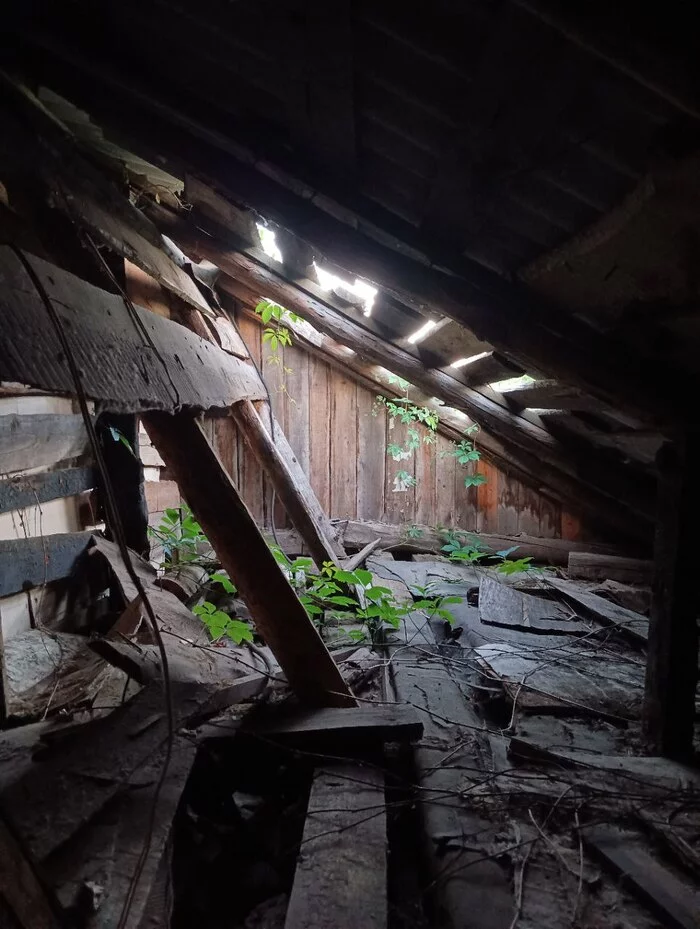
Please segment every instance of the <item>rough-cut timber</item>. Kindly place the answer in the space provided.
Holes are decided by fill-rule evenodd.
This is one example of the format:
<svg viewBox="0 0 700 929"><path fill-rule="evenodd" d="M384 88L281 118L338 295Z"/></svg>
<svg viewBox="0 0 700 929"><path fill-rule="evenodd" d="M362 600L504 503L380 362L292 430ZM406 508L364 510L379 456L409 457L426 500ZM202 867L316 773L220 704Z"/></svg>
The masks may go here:
<svg viewBox="0 0 700 929"><path fill-rule="evenodd" d="M663 754L676 755L692 754L693 749L696 695L698 680L698 615L700 607L700 589L693 552L700 512L700 488L697 477L697 468L700 461L700 431L694 430L676 442L662 447L657 460L659 475L659 509L655 546L644 711L644 727L651 749Z"/></svg>
<svg viewBox="0 0 700 929"><path fill-rule="evenodd" d="M360 549L376 538L381 538L381 547L407 551L442 553L445 537L429 526L416 526L419 535L409 537L404 526L386 524L376 521L348 520L338 524L344 524L343 539L345 547ZM539 562L565 566L572 551L586 551L593 550L601 553L614 552L613 548L604 546L559 539L538 538L525 535L499 535L473 532L469 531L465 535L476 539L487 549L498 551L518 545L516 557L531 557Z"/></svg>
<svg viewBox="0 0 700 929"><path fill-rule="evenodd" d="M618 629L629 637L641 644L646 644L649 633L649 622L645 616L611 602L593 593L577 582L553 577L549 577L546 582L558 591L587 617L591 617L601 623Z"/></svg>
<svg viewBox="0 0 700 929"><path fill-rule="evenodd" d="M31 475L24 475L8 479L0 482L0 514L54 500L80 494L95 487L96 479L95 470L91 467L71 468Z"/></svg>
<svg viewBox="0 0 700 929"><path fill-rule="evenodd" d="M137 307L135 319L122 297L107 293L34 256L24 255L24 260L29 264L56 311L72 347L88 397L117 412L157 409L175 410L185 407L199 410L225 409L241 398L264 399L265 391L249 366L177 324ZM18 253L4 246L0 250L0 314L4 322L0 332L0 380L20 383L58 393L75 394L75 387L56 332L42 296Z"/></svg>
<svg viewBox="0 0 700 929"><path fill-rule="evenodd" d="M601 555L590 552L571 552L568 561L568 574L573 577L591 580L613 580L630 584L647 584L651 583L652 561L608 555Z"/></svg>
<svg viewBox="0 0 700 929"><path fill-rule="evenodd" d="M316 705L353 706L354 701L338 669L296 595L280 569L234 485L197 422L187 414L151 413L143 419L152 441L176 479L193 512L205 531L224 567L236 583L252 614L259 632L266 640L286 674L290 685L303 698Z"/></svg>
<svg viewBox="0 0 700 929"><path fill-rule="evenodd" d="M66 459L77 458L87 451L88 445L87 431L81 416L70 414L11 414L0 417L0 473L9 473L20 470L53 465Z"/></svg>
<svg viewBox="0 0 700 929"><path fill-rule="evenodd" d="M305 488L296 482L284 456L280 443L281 431L275 423L275 442L270 435L252 402L244 400L234 405L232 413L241 432L260 465L268 475L293 524L300 533L318 566L327 561L336 561L339 556L338 544L333 545L333 535L330 531L330 521L324 516L325 528L320 518L323 514L307 480ZM284 450L290 452L288 445Z"/></svg>
<svg viewBox="0 0 700 929"><path fill-rule="evenodd" d="M332 926L344 929L385 929L387 924L386 823L383 775L375 768L347 764L318 770L313 783L297 869L285 923L285 929L327 929Z"/></svg>
<svg viewBox="0 0 700 929"><path fill-rule="evenodd" d="M75 569L91 542L92 532L55 534L43 537L11 540L0 540L0 596L7 596L37 586L68 577Z"/></svg>

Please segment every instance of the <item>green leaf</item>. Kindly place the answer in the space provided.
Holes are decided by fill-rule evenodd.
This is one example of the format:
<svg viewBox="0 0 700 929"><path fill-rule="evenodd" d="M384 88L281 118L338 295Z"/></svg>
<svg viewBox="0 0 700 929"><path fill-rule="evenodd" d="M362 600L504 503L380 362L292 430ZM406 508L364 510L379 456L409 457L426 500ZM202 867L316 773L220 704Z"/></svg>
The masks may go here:
<svg viewBox="0 0 700 929"><path fill-rule="evenodd" d="M495 552L495 555L500 558L505 559L511 554L516 551L520 546L516 545L509 548L499 551Z"/></svg>
<svg viewBox="0 0 700 929"><path fill-rule="evenodd" d="M360 604L354 599L346 596L340 595L325 598L328 602L335 605L346 606L351 606L356 607Z"/></svg>
<svg viewBox="0 0 700 929"><path fill-rule="evenodd" d="M365 569L357 569L354 573L356 578L359 583L366 587L367 585L371 584L372 580L372 573Z"/></svg>
<svg viewBox="0 0 700 929"><path fill-rule="evenodd" d="M240 620L230 619L225 628L225 634L234 641L235 644L239 645L244 641L252 643L254 639L252 627L249 624Z"/></svg>
<svg viewBox="0 0 700 929"><path fill-rule="evenodd" d="M236 594L237 589L228 576L222 573L215 573L210 576L210 581L221 585L228 594Z"/></svg>
<svg viewBox="0 0 700 929"><path fill-rule="evenodd" d="M487 482L487 478L484 474L479 473L465 476L464 481L464 486L467 487L477 486L485 484Z"/></svg>

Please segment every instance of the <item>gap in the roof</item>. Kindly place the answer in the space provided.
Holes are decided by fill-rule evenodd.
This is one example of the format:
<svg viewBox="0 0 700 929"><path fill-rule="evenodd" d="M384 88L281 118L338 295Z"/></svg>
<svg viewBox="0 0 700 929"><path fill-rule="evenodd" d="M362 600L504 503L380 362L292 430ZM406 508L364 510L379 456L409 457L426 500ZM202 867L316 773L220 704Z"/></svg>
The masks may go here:
<svg viewBox="0 0 700 929"><path fill-rule="evenodd" d="M363 313L366 317L370 316L378 292L376 288L366 282L356 278L352 285L333 273L326 270L314 262L314 266L320 287L324 290L338 292L344 297L343 290L358 298L357 302L363 304Z"/></svg>
<svg viewBox="0 0 700 929"><path fill-rule="evenodd" d="M509 378L489 384L488 386L495 391L501 393L506 393L528 385L534 383L535 379L529 375L525 374L523 375Z"/></svg>
<svg viewBox="0 0 700 929"><path fill-rule="evenodd" d="M410 336L409 336L407 341L411 344L417 344L421 341L438 325L434 320L428 320L415 332Z"/></svg>
<svg viewBox="0 0 700 929"><path fill-rule="evenodd" d="M488 351L484 351L468 357L458 359L450 364L450 367L458 369L470 365L488 356L492 353Z"/></svg>
<svg viewBox="0 0 700 929"><path fill-rule="evenodd" d="M256 225L262 249L266 255L276 261L282 263L283 257L276 240L276 236L275 232L262 224L258 223Z"/></svg>

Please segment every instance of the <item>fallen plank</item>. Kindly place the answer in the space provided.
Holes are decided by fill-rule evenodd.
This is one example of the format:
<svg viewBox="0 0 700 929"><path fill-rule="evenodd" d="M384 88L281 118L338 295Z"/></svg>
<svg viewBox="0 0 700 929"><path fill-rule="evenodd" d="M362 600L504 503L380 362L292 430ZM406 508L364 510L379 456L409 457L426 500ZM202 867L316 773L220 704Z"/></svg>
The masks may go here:
<svg viewBox="0 0 700 929"><path fill-rule="evenodd" d="M243 730L275 741L302 746L340 739L344 745L352 743L405 742L420 738L423 733L423 724L413 707L401 705L364 706L352 708L328 708L282 714L262 711L260 715L253 714L246 719Z"/></svg>
<svg viewBox="0 0 700 929"><path fill-rule="evenodd" d="M488 576L481 576L479 590L479 619L484 624L515 629L527 632L545 634L578 635L588 635L594 627L576 619L568 619L566 614L556 602L521 592Z"/></svg>
<svg viewBox="0 0 700 929"><path fill-rule="evenodd" d="M64 533L26 539L0 540L0 597L8 596L30 588L68 577L76 570L81 559L85 554L92 540L92 533L88 532Z"/></svg>
<svg viewBox="0 0 700 929"><path fill-rule="evenodd" d="M383 774L374 768L352 765L338 765L318 770L313 782L300 854L285 922L285 929L326 929L331 926L346 929L385 929L387 922L387 840Z"/></svg>
<svg viewBox="0 0 700 929"><path fill-rule="evenodd" d="M418 536L409 538L404 526L391 525L376 521L347 520L340 523L345 523L343 542L346 548L360 549L376 538L381 538L381 547L406 551L442 553L442 548L446 543L445 535L428 526L417 526ZM611 547L574 542L567 540L538 538L525 535L499 535L471 532L464 532L465 537L477 540L486 550L499 551L518 545L516 557L532 557L535 561L557 565L566 566L570 551L592 551L615 554L616 550Z"/></svg>
<svg viewBox="0 0 700 929"><path fill-rule="evenodd" d="M29 507L56 499L68 497L86 492L96 486L96 472L92 467L72 468L10 478L0 482L0 514L22 508ZM8 470L2 467L2 471Z"/></svg>
<svg viewBox="0 0 700 929"><path fill-rule="evenodd" d="M663 920L664 926L676 929L698 929L700 909L700 894L692 890L670 871L661 865L641 846L639 836L611 827L600 826L584 828L581 833L584 843L624 879L625 883Z"/></svg>
<svg viewBox="0 0 700 929"><path fill-rule="evenodd" d="M574 644L551 649L544 649L506 643L479 646L474 652L477 662L483 667L489 679L501 682L508 696L518 707L529 712L552 712L591 715L619 723L639 718L644 684L644 669L641 663L635 663L607 656Z"/></svg>
<svg viewBox="0 0 700 929"><path fill-rule="evenodd" d="M381 543L381 538L376 538L365 546L358 552L344 560L342 564L342 568L347 571L353 571L362 565L367 558Z"/></svg>
<svg viewBox="0 0 700 929"><path fill-rule="evenodd" d="M0 818L0 925L6 926L2 919L2 901L6 902L21 929L59 929L59 921L52 905L31 864L25 856L21 848Z"/></svg>
<svg viewBox="0 0 700 929"><path fill-rule="evenodd" d="M0 380L17 382L60 394L75 394L75 386L60 342L40 292L44 289L65 329L70 332L72 348L87 396L116 412L136 412L147 409L227 409L233 403L243 398L262 399L267 396L253 368L174 322L137 307L135 321L122 297L106 292L53 265L28 254L23 256L39 283L39 290L20 257L9 247L0 247L0 312L4 321L0 334Z"/></svg>
<svg viewBox="0 0 700 929"><path fill-rule="evenodd" d="M571 577L592 580L604 580L608 579L625 583L636 584L647 584L651 583L652 562L647 560L605 555L589 552L570 552L568 561L567 572Z"/></svg>
<svg viewBox="0 0 700 929"><path fill-rule="evenodd" d="M296 481L287 460L292 453L286 442L282 443L282 431L275 423L273 440L252 402L243 400L233 406L232 414L242 435L261 467L267 474L293 524L303 538L314 560L320 565L327 561L336 562L340 552L330 528L330 522L322 511L306 477L303 483Z"/></svg>
<svg viewBox="0 0 700 929"><path fill-rule="evenodd" d="M87 452L89 447L87 433L82 416L67 414L14 414L0 416L0 473L5 474L26 469L52 466L67 459L78 458Z"/></svg>
<svg viewBox="0 0 700 929"><path fill-rule="evenodd" d="M301 697L316 705L354 706L354 699L313 624L256 526L238 491L208 441L200 425L188 414L169 415L154 412L143 419L151 439L175 477L195 516L203 528L224 568L237 586L251 613L259 632L273 651L291 686Z"/></svg>
<svg viewBox="0 0 700 929"><path fill-rule="evenodd" d="M547 583L563 594L576 607L584 611L584 615L592 618L608 626L616 627L638 642L646 643L648 639L649 620L644 616L610 602L589 592L575 582L549 576Z"/></svg>

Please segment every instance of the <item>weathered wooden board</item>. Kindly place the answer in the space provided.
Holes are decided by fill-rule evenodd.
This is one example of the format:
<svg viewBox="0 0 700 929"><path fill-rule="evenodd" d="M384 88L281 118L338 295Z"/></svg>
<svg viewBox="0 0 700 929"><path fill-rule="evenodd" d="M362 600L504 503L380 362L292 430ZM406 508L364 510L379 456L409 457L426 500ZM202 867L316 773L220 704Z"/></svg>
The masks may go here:
<svg viewBox="0 0 700 929"><path fill-rule="evenodd" d="M571 577L592 580L613 580L625 583L638 584L651 584L652 562L648 560L600 555L589 552L571 552L569 556L567 571Z"/></svg>
<svg viewBox="0 0 700 929"><path fill-rule="evenodd" d="M4 823L0 819L0 924L4 926L2 908L3 899L10 908L20 929L58 929L59 923L57 916L36 874L33 866L26 858L21 848ZM13 923L9 922L8 927L12 929Z"/></svg>
<svg viewBox="0 0 700 929"><path fill-rule="evenodd" d="M25 469L52 466L64 460L79 457L87 452L89 446L87 432L81 415L43 414L33 415L10 415L0 416L0 473L9 473Z"/></svg>
<svg viewBox="0 0 700 929"><path fill-rule="evenodd" d="M331 423L333 432L331 438L331 513L350 518L356 516L357 483L357 459L358 453L356 427L356 384L351 378L343 378L335 382L331 397Z"/></svg>
<svg viewBox="0 0 700 929"><path fill-rule="evenodd" d="M518 706L531 711L592 715L617 721L627 721L640 718L644 671L643 664L612 657L601 658L600 654L590 649L573 645L549 650L505 643L480 646L475 651L476 658L488 678L502 683L507 694Z"/></svg>
<svg viewBox="0 0 700 929"><path fill-rule="evenodd" d="M479 613L480 621L488 625L507 627L533 633L572 635L588 635L594 626L567 617L567 613L554 601L521 592L484 574L480 579L479 596Z"/></svg>
<svg viewBox="0 0 700 929"><path fill-rule="evenodd" d="M700 910L700 894L692 889L661 864L639 844L639 838L632 833L606 826L597 826L583 829L581 833L584 843L610 866L624 881L663 921L663 925L675 929L697 929Z"/></svg>
<svg viewBox="0 0 700 929"><path fill-rule="evenodd" d="M7 596L29 588L65 578L72 574L91 542L92 533L87 532L66 533L26 539L0 540L0 596Z"/></svg>
<svg viewBox="0 0 700 929"><path fill-rule="evenodd" d="M345 742L355 744L360 742L364 745L369 743L413 741L423 735L423 722L411 706L398 705L364 706L355 708L327 708L292 712L287 714L271 713L251 717L244 725L244 729L278 741L302 746L312 743L317 745L339 737Z"/></svg>
<svg viewBox="0 0 700 929"><path fill-rule="evenodd" d="M263 399L266 392L249 366L192 333L186 328L138 307L135 321L122 297L107 293L32 255L24 257L48 297L67 332L87 396L118 412L188 407L199 409L225 409L240 398ZM0 334L0 380L12 381L60 393L75 394L75 386L57 334L40 293L19 256L11 248L0 248L0 310L4 322Z"/></svg>
<svg viewBox="0 0 700 929"><path fill-rule="evenodd" d="M558 590L576 607L584 611L585 615L593 617L603 624L616 627L641 643L646 643L648 639L649 620L644 616L627 609L589 592L576 582L550 576L548 583Z"/></svg>
<svg viewBox="0 0 700 929"><path fill-rule="evenodd" d="M316 772L310 798L301 849L285 923L285 929L327 929L330 925L347 929L385 929L387 922L387 842L383 775L377 769L356 765L335 765Z"/></svg>
<svg viewBox="0 0 700 929"><path fill-rule="evenodd" d="M95 487L96 473L92 467L71 468L11 478L0 482L0 513L8 512L57 499L68 497L82 493Z"/></svg>

